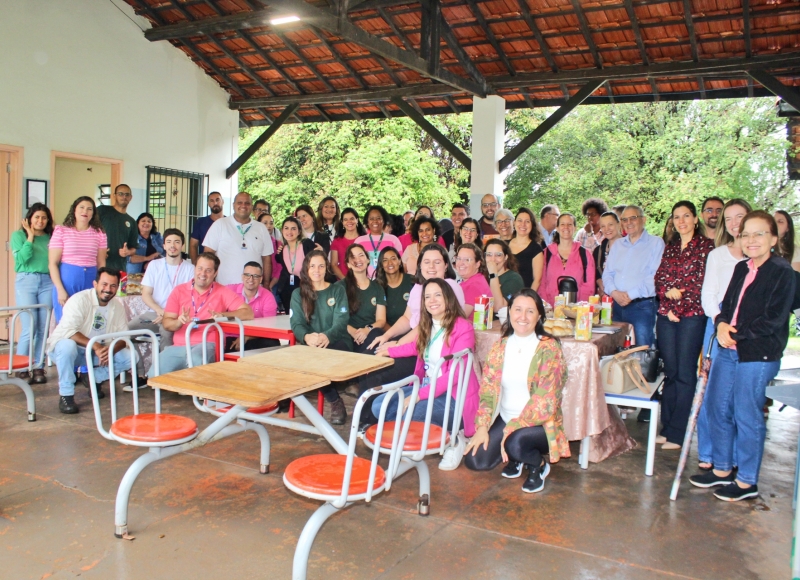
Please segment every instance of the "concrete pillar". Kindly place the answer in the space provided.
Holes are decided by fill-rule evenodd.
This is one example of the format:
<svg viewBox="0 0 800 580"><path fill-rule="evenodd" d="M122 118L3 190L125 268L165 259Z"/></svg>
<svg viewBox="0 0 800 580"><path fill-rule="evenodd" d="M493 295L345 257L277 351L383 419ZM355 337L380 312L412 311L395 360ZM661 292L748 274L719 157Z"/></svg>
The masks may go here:
<svg viewBox="0 0 800 580"><path fill-rule="evenodd" d="M496 195L498 199L502 201L503 181L497 165L504 153L505 121L505 102L502 97L491 95L484 99L473 97L473 115L470 198L470 206L471 216L477 219L482 215L480 201L483 196L489 193Z"/></svg>

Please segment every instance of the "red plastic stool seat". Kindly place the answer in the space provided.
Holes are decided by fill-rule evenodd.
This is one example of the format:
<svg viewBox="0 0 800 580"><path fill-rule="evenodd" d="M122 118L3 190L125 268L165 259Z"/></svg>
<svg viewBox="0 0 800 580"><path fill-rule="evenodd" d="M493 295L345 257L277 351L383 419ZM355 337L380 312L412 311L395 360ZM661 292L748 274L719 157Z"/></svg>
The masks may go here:
<svg viewBox="0 0 800 580"><path fill-rule="evenodd" d="M139 414L122 418L113 423L110 430L113 434L121 438L133 441L149 443L160 443L185 439L197 432L197 426L194 420L182 416L167 414Z"/></svg>
<svg viewBox="0 0 800 580"><path fill-rule="evenodd" d="M277 409L279 404L274 403L273 404L256 407L248 408L246 412L254 414L263 414L271 412ZM221 413L225 413L229 411L234 405L229 405L215 410Z"/></svg>
<svg viewBox="0 0 800 580"><path fill-rule="evenodd" d="M411 421L404 447L404 451L419 451L422 445L423 433L425 424L423 422ZM395 427L395 421L385 421L380 448L388 449L392 447ZM427 450L439 447L441 442L442 427L430 424L429 434ZM366 430L364 435L365 439L374 445L378 425L373 425ZM449 442L449 433L445 437L445 443Z"/></svg>
<svg viewBox="0 0 800 580"><path fill-rule="evenodd" d="M30 364L30 360L28 356L20 355L13 355L11 363L11 370L20 370L28 368ZM8 361L8 355L0 355L0 371L4 370L8 371L8 367L6 365Z"/></svg>
<svg viewBox="0 0 800 580"><path fill-rule="evenodd" d="M347 456L335 454L321 454L304 457L293 461L287 466L284 476L285 480L293 486L308 492L323 495L341 495ZM357 495L366 493L368 484L371 461L355 456L354 460L349 491L349 495ZM373 489L381 488L385 482L385 471L377 465Z"/></svg>

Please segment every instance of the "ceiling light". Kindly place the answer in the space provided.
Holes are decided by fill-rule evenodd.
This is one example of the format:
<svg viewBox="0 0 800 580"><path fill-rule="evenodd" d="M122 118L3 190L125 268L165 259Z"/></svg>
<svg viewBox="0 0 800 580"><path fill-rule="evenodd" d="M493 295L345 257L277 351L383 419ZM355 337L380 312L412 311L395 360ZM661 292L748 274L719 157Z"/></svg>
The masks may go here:
<svg viewBox="0 0 800 580"><path fill-rule="evenodd" d="M291 15L287 16L281 17L269 20L271 25L280 25L300 21L299 17L295 15Z"/></svg>

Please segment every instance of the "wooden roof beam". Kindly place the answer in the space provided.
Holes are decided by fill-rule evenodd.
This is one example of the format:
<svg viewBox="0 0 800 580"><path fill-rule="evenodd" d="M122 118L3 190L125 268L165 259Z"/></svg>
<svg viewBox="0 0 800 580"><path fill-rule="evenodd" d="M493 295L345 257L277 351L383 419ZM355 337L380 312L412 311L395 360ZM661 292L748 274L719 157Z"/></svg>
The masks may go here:
<svg viewBox="0 0 800 580"><path fill-rule="evenodd" d="M378 9L378 12L381 17L388 25L392 31L395 36L399 38L408 52L414 52L413 46L407 38L400 30L396 25L390 15L382 9Z"/></svg>
<svg viewBox="0 0 800 580"><path fill-rule="evenodd" d="M295 112L299 106L298 104L293 104L286 107L284 110L256 140L226 169L226 178L230 179L232 175L258 151L263 145Z"/></svg>
<svg viewBox="0 0 800 580"><path fill-rule="evenodd" d="M428 63L428 71L433 72L440 66L441 22L441 6L438 0L430 0L421 4L421 16L420 57Z"/></svg>
<svg viewBox="0 0 800 580"><path fill-rule="evenodd" d="M696 62L699 60L697 42L691 8L691 0L683 0L683 4L685 24L688 32L691 48L692 59Z"/></svg>
<svg viewBox="0 0 800 580"><path fill-rule="evenodd" d="M752 57L751 30L750 7L750 0L743 0L743 28L746 58Z"/></svg>
<svg viewBox="0 0 800 580"><path fill-rule="evenodd" d="M462 47L443 15L444 14L440 14L441 26L441 33L447 45L453 53L459 63L464 69L476 82L482 86L488 85L483 75L472 61L467 53Z"/></svg>
<svg viewBox="0 0 800 580"><path fill-rule="evenodd" d="M800 112L800 93L793 87L785 85L778 79L772 75L761 69L748 70L748 75L772 93L785 101L796 110Z"/></svg>
<svg viewBox="0 0 800 580"><path fill-rule="evenodd" d="M202 34L212 34L235 30L269 26L269 20L277 14L293 13L299 16L304 23L360 45L371 52L425 76L466 92L482 97L486 97L487 89L470 80L462 78L439 66L432 71L427 61L408 51L399 48L395 45L371 34L333 13L316 7L301 0L271 0L269 9L241 13L230 16L208 18L192 22L161 26L145 31L145 37L152 41L185 38Z"/></svg>
<svg viewBox="0 0 800 580"><path fill-rule="evenodd" d="M466 168L471 170L471 158L456 145L453 143L412 106L399 97L394 97L390 101L416 123L438 143Z"/></svg>
<svg viewBox="0 0 800 580"><path fill-rule="evenodd" d="M639 24L633 5L632 0L624 0L625 8L631 23L632 30L634 35L642 57L642 61L645 66L650 64L646 49L643 40L643 38Z"/></svg>
<svg viewBox="0 0 800 580"><path fill-rule="evenodd" d="M589 48L597 68L602 68L603 64L594 41L585 15L580 5L579 0L570 0L577 18L579 22L580 28Z"/></svg>
<svg viewBox="0 0 800 580"><path fill-rule="evenodd" d="M494 34L475 0L467 0L467 3L480 26L482 27L485 32L490 43L496 52L499 58L505 67L512 76L516 74L516 72L504 51L502 49Z"/></svg>
<svg viewBox="0 0 800 580"><path fill-rule="evenodd" d="M229 102L230 108L236 110L249 109L261 107L267 107L284 106L296 102L300 104L336 104L352 102L377 101L383 101L390 100L394 97L401 97L450 95L460 93L448 86L436 84L422 84L399 87L381 87L364 90L341 91L332 93L327 92L254 99L246 99Z"/></svg>
<svg viewBox="0 0 800 580"><path fill-rule="evenodd" d="M698 87L701 95L701 97L704 101L707 97L705 83L704 79L702 75L698 75L697 78Z"/></svg>
<svg viewBox="0 0 800 580"><path fill-rule="evenodd" d="M545 59L553 72L558 72L558 68L540 29L536 24L534 19L527 4L527 0L518 0L519 7L524 20L533 33L536 40Z"/></svg>

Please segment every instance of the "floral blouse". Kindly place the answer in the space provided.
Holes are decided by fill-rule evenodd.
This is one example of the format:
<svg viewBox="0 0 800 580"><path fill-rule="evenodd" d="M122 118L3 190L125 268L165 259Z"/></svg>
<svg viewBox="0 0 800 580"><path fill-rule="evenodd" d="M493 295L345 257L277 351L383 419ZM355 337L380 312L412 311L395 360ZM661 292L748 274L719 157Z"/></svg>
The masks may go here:
<svg viewBox="0 0 800 580"><path fill-rule="evenodd" d="M668 244L664 250L661 263L655 275L655 289L660 302L658 314L666 316L670 309L677 317L694 316L701 316L705 315L702 305L701 296L705 273L708 254L715 249L713 240L697 233L683 250L679 241ZM681 300L667 299L665 295L670 288L676 288L684 290Z"/></svg>
<svg viewBox="0 0 800 580"><path fill-rule="evenodd" d="M562 457L570 457L570 451L567 439L563 429L563 418L561 409L562 391L567 379L567 365L559 343L554 339L543 337L540 341L528 372L528 381L531 397L519 417L508 422L504 429L504 435L508 435L518 429L540 425L544 427L549 446L551 464L557 461ZM505 338L493 344L484 367L479 394L479 407L475 421L476 428L481 426L490 427L499 409L501 390L501 379L507 339Z"/></svg>

